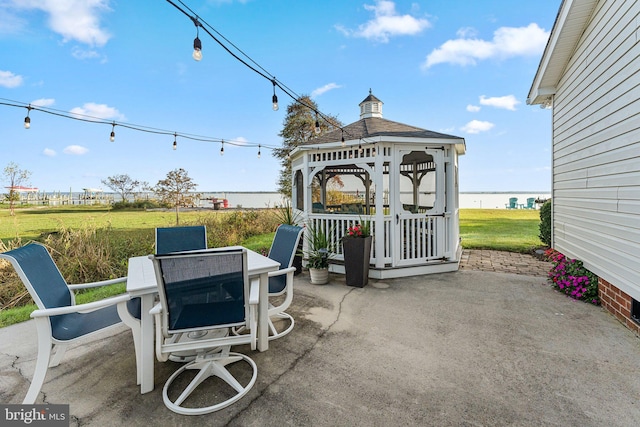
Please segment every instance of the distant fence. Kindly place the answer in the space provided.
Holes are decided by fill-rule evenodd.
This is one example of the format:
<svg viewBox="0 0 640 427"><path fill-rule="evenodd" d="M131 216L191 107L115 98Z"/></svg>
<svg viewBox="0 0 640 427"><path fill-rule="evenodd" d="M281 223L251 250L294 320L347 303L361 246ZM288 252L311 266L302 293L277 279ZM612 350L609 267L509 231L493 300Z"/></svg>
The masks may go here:
<svg viewBox="0 0 640 427"><path fill-rule="evenodd" d="M195 207L216 209L233 208L272 208L278 206L283 206L286 200L282 194L277 192L201 192ZM20 192L20 199L16 204L21 205L52 206L75 205L109 205L122 200L119 194L111 192L94 191L76 192L58 192ZM131 202L135 200L155 200L155 194L151 192L138 192L127 200ZM5 199L0 196L0 203L6 203Z"/></svg>

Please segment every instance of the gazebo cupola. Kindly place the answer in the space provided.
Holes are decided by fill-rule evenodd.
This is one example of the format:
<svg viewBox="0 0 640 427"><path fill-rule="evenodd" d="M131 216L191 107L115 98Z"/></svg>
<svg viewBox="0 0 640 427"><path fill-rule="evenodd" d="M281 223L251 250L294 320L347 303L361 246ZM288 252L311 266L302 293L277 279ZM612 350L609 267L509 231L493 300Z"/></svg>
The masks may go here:
<svg viewBox="0 0 640 427"><path fill-rule="evenodd" d="M360 104L360 120L323 134L295 148L290 154L292 173L292 206L307 225L324 228L337 251L329 269L334 272L344 273L341 239L349 227L363 221L370 221L373 238L369 277L380 279L457 270L461 254L459 236L458 195L458 157L465 153L465 139L385 119L382 114L382 101L370 92Z"/></svg>
<svg viewBox="0 0 640 427"><path fill-rule="evenodd" d="M359 104L360 108L360 117L361 119L373 117L382 118L382 108L383 102L373 95L371 89L369 91L369 95Z"/></svg>

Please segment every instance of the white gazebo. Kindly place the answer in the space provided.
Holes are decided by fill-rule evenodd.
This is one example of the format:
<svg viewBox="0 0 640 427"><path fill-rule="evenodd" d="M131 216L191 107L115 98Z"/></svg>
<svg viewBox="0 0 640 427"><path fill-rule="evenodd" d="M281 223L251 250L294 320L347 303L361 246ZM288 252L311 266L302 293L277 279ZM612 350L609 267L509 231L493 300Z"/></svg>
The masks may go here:
<svg viewBox="0 0 640 427"><path fill-rule="evenodd" d="M348 227L365 220L370 221L373 238L373 244L369 277L380 279L458 270L460 258L458 184L458 156L465 153L465 139L383 119L382 114L382 102L371 93L360 103L360 120L315 138L293 150L291 154L292 170L292 205L306 222L316 227L320 226L328 232L337 252L330 271L344 273L341 239Z"/></svg>

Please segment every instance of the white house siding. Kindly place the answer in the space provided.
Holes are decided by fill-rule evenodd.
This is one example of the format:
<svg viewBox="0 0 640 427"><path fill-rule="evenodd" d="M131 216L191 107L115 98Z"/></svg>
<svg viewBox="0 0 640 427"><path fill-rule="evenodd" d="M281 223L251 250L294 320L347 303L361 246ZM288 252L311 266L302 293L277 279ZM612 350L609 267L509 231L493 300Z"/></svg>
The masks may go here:
<svg viewBox="0 0 640 427"><path fill-rule="evenodd" d="M635 299L640 300L640 46L640 1L601 0L598 4L557 87L553 109L553 208L554 212L553 247L570 257L583 260L588 268Z"/></svg>

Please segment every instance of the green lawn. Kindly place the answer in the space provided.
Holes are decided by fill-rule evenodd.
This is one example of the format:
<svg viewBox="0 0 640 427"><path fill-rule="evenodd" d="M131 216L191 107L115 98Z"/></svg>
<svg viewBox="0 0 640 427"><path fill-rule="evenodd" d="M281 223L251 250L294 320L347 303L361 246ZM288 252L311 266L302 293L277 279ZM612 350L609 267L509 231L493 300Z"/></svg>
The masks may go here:
<svg viewBox="0 0 640 427"><path fill-rule="evenodd" d="M538 236L540 219L538 210L476 209L460 209L460 232L463 249L489 249L525 253L529 253L532 249L543 245Z"/></svg>
<svg viewBox="0 0 640 427"><path fill-rule="evenodd" d="M18 209L15 216L11 217L7 209L0 209L0 239L6 243L18 237L22 244L63 228L73 228L86 226L101 227L110 226L119 237L115 239L128 249L135 247L140 251L148 253L153 250L153 231L155 227L175 225L175 213L171 211L113 211L105 207L77 207ZM466 249L488 249L527 253L534 248L542 245L538 237L539 231L539 210L461 209L460 214L460 231L462 246ZM27 320L35 305L22 307L0 310L0 327ZM78 296L77 303L83 303L124 292L124 284L110 286L105 290L89 291ZM239 243L253 250L261 250L268 249L275 233L267 233L250 237ZM180 224L195 223L204 214L201 212L180 212ZM122 259L122 269L126 272L126 259Z"/></svg>

